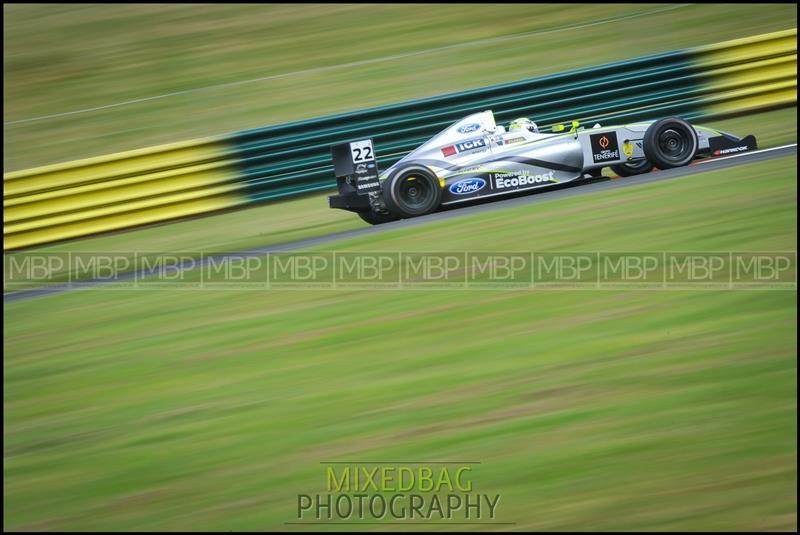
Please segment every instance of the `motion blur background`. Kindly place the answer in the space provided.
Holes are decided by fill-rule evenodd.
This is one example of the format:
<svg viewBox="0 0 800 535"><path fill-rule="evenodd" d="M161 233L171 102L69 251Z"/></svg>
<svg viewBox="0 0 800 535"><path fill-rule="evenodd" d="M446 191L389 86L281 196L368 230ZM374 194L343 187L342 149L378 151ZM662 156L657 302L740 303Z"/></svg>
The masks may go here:
<svg viewBox="0 0 800 535"><path fill-rule="evenodd" d="M4 305L4 527L8 529L280 529L293 518L296 494L314 492L320 485L319 461L365 459L481 460L474 479L489 492L502 493L501 519L523 529L796 529L796 291L545 292L187 291L145 289L129 292L94 289ZM789 4L683 5L236 5L4 5L4 172L406 100L796 27L797 7ZM691 178L482 214L339 242L328 250L595 250L796 251L796 157ZM328 210L324 196L315 195L226 214L42 247L39 251L233 251L362 226L352 214ZM796 142L796 107L709 124L739 134L755 133L762 147Z"/></svg>
<svg viewBox="0 0 800 535"><path fill-rule="evenodd" d="M794 27L795 10L791 5L556 5L426 5L423 9L400 5L151 5L8 5L4 6L5 134L5 171L149 146L439 94Z"/></svg>

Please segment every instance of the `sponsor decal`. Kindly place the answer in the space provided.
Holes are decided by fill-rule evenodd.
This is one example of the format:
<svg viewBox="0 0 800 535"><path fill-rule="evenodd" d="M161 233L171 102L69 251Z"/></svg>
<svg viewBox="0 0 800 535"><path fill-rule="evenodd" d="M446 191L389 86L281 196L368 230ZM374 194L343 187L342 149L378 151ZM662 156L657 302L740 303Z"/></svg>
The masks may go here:
<svg viewBox="0 0 800 535"><path fill-rule="evenodd" d="M480 124L474 123L472 123L459 127L457 131L462 134L465 134L470 133L476 131L480 128Z"/></svg>
<svg viewBox="0 0 800 535"><path fill-rule="evenodd" d="M464 195L474 193L479 191L485 187L486 181L480 178L467 178L454 183L449 188L450 192L456 195Z"/></svg>
<svg viewBox="0 0 800 535"><path fill-rule="evenodd" d="M373 191L380 191L380 185L377 168L374 161L357 163L354 168L354 174L356 181L356 189L359 194L364 194Z"/></svg>
<svg viewBox="0 0 800 535"><path fill-rule="evenodd" d="M476 139L469 140L455 144L455 148L459 153L479 149L486 148L486 143L485 139L481 138L474 138Z"/></svg>
<svg viewBox="0 0 800 535"><path fill-rule="evenodd" d="M722 136L709 137L709 148L713 156L718 156L743 152L756 148L755 140L749 136L740 140Z"/></svg>
<svg viewBox="0 0 800 535"><path fill-rule="evenodd" d="M745 144L745 146L741 146L723 149L718 149L713 152L713 155L716 156L734 153L743 152L748 150L748 148Z"/></svg>
<svg viewBox="0 0 800 535"><path fill-rule="evenodd" d="M508 139L504 140L505 144L509 144L521 142L525 140L525 138L523 137L517 137Z"/></svg>
<svg viewBox="0 0 800 535"><path fill-rule="evenodd" d="M615 133L611 132L612 133L596 134L590 136L590 141L592 152L593 161L596 163L620 159L620 153L617 138Z"/></svg>
<svg viewBox="0 0 800 535"><path fill-rule="evenodd" d="M485 149L487 146L487 141L483 138L476 138L441 148L442 153L446 157L452 156L458 153L473 151L480 149Z"/></svg>
<svg viewBox="0 0 800 535"><path fill-rule="evenodd" d="M494 174L495 189L502 189L515 188L538 184L547 183L554 181L554 170L543 174L531 174L527 171L523 171L518 173L498 173Z"/></svg>

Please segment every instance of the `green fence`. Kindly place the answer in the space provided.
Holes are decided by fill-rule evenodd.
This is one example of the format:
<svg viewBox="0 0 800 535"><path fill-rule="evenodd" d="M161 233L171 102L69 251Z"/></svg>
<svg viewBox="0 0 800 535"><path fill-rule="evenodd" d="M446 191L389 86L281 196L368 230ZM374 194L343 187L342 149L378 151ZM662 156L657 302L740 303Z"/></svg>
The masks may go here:
<svg viewBox="0 0 800 535"><path fill-rule="evenodd" d="M679 115L691 121L797 104L796 33L795 29L696 48L687 49L424 99L233 133L223 136L4 174L4 249L14 249L106 231L329 189L335 185L329 151L330 144L367 137L373 138L381 166L388 166L449 124L470 113L492 109L499 124L518 116L530 116L542 127L574 119L587 123L612 123Z"/></svg>

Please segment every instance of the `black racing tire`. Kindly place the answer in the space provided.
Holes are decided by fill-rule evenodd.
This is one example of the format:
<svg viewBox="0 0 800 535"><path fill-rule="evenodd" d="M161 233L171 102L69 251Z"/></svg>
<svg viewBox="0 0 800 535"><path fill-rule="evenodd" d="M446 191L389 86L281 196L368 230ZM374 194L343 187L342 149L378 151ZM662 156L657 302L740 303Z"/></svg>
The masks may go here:
<svg viewBox="0 0 800 535"><path fill-rule="evenodd" d="M382 214L371 210L367 212L358 212L359 217L364 221L372 225L377 225L398 220L399 218L389 214Z"/></svg>
<svg viewBox="0 0 800 535"><path fill-rule="evenodd" d="M399 218L409 218L424 215L432 212L441 204L442 190L438 178L426 167L419 165L410 165L398 169L382 184L384 202L390 213Z"/></svg>
<svg viewBox="0 0 800 535"><path fill-rule="evenodd" d="M643 159L638 161L621 163L610 167L612 171L621 177L626 177L648 173L653 170L654 166L648 159Z"/></svg>
<svg viewBox="0 0 800 535"><path fill-rule="evenodd" d="M688 165L696 156L699 145L698 136L693 126L682 119L673 117L660 120L649 126L645 133L643 147L646 158L658 169L668 169Z"/></svg>

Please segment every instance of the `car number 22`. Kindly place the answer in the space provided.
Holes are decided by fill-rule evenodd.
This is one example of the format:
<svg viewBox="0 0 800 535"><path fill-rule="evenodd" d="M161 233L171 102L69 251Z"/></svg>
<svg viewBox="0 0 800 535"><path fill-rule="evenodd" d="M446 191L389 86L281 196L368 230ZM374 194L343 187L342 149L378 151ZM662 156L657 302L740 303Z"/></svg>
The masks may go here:
<svg viewBox="0 0 800 535"><path fill-rule="evenodd" d="M365 141L354 142L350 144L352 159L353 163L358 163L374 160L374 154L372 144L370 140L363 140Z"/></svg>

